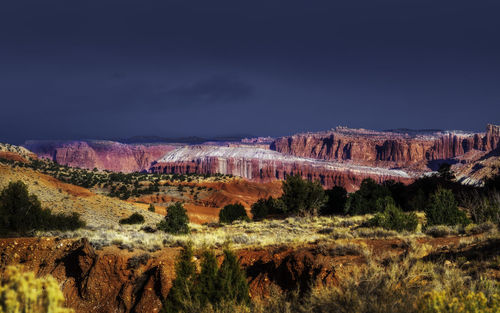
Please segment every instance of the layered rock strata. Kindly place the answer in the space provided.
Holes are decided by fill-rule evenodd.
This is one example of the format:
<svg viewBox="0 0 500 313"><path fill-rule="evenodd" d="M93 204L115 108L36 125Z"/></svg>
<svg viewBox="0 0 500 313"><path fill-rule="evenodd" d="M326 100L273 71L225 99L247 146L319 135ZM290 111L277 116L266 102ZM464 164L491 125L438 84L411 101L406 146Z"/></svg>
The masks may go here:
<svg viewBox="0 0 500 313"><path fill-rule="evenodd" d="M404 171L347 164L286 155L271 150L248 147L193 146L187 146L169 152L155 164L151 167L150 171L158 173L171 173L184 174L188 173L207 174L229 174L260 182L285 179L289 175L299 174L305 178L320 181L323 186L328 188L337 185L343 186L350 191L355 190L362 180L369 177L379 182L391 179L397 181L408 182L413 179Z"/></svg>

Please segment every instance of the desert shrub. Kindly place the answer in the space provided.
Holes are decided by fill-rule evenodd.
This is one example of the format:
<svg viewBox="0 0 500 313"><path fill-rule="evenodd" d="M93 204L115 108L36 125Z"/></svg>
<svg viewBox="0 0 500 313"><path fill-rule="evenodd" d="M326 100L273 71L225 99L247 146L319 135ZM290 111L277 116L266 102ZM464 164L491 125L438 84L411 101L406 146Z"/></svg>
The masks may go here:
<svg viewBox="0 0 500 313"><path fill-rule="evenodd" d="M334 186L334 187L325 191L326 197L327 195L327 200L320 211L321 216L322 215L345 214L345 207L347 200L347 193L346 189L340 186Z"/></svg>
<svg viewBox="0 0 500 313"><path fill-rule="evenodd" d="M129 218L120 219L119 223L122 224L140 224L144 223L145 219L144 219L143 215L142 215L138 213L133 213L133 214L128 217Z"/></svg>
<svg viewBox="0 0 500 313"><path fill-rule="evenodd" d="M285 205L287 212L294 213L300 213L302 214L307 213L316 215L325 202L326 198L325 193L320 183L316 181L314 182L302 179L300 175L288 176L286 180L282 185L283 193L282 199Z"/></svg>
<svg viewBox="0 0 500 313"><path fill-rule="evenodd" d="M253 219L257 220L265 218L270 214L283 214L286 210L285 206L283 202L280 198L276 199L272 197L268 197L270 198L264 199L265 198L260 199L255 203L251 207L251 211Z"/></svg>
<svg viewBox="0 0 500 313"><path fill-rule="evenodd" d="M58 214L54 214L48 209L43 209L40 202L36 196L29 193L26 185L20 181L15 182L11 182L8 186L4 188L0 194L0 233L9 231L24 234L34 230L73 230L84 226L85 224L77 213L73 213L70 215Z"/></svg>
<svg viewBox="0 0 500 313"><path fill-rule="evenodd" d="M0 313L68 313L74 311L64 307L65 300L57 282L53 277L49 276L42 278L36 278L33 272L23 272L19 267L9 266L0 278Z"/></svg>
<svg viewBox="0 0 500 313"><path fill-rule="evenodd" d="M178 202L172 205L167 208L167 214L165 217L157 226L158 229L168 233L177 234L186 234L190 231L188 226L189 220L186 210L180 202Z"/></svg>
<svg viewBox="0 0 500 313"><path fill-rule="evenodd" d="M480 313L492 313L500 312L500 294L494 295L489 299L481 292L475 292L461 293L456 296L451 296L445 291L431 291L433 292L426 293L418 303L418 308L420 312L425 313L467 313L471 312Z"/></svg>
<svg viewBox="0 0 500 313"><path fill-rule="evenodd" d="M237 204L229 204L224 207L219 213L219 222L222 223L231 223L234 221L238 220L242 220L249 221L249 218L245 209L240 203L235 203Z"/></svg>
<svg viewBox="0 0 500 313"><path fill-rule="evenodd" d="M457 202L451 190L445 189L438 189L435 193L431 195L429 202L425 211L427 221L427 225L456 225L460 224L465 225L469 223L468 219L463 211L459 210Z"/></svg>
<svg viewBox="0 0 500 313"><path fill-rule="evenodd" d="M384 198L390 196L390 192L388 188L384 186L378 184L372 179L368 178L363 180L360 186L359 190L349 195L346 205L346 212L351 215L358 215L362 214L373 213L377 211L377 199Z"/></svg>
<svg viewBox="0 0 500 313"><path fill-rule="evenodd" d="M400 208L395 205L393 200L392 201L386 200L385 203L385 207L384 211L376 214L373 218L368 221L369 225L383 228L400 232L404 230L410 231L414 231L418 225L418 218L414 212L404 213ZM387 198L391 199L393 198L388 197Z"/></svg>
<svg viewBox="0 0 500 313"><path fill-rule="evenodd" d="M425 233L426 234L433 237L443 237L451 235L458 235L459 232L456 227L449 226L445 225L433 225L435 226L430 226L426 228Z"/></svg>
<svg viewBox="0 0 500 313"><path fill-rule="evenodd" d="M489 221L479 224L470 224L465 228L465 232L468 234L480 234L489 232L495 229L496 225Z"/></svg>
<svg viewBox="0 0 500 313"><path fill-rule="evenodd" d="M142 253L144 254L137 255L132 257L128 259L127 263L127 267L132 269L136 269L137 268L141 265L145 265L151 257L150 254L146 253Z"/></svg>
<svg viewBox="0 0 500 313"><path fill-rule="evenodd" d="M496 192L487 192L486 194L482 194L476 191L472 193L462 194L460 196L462 204L466 207L470 214L472 221L477 224L483 223L489 221L494 223L500 226L500 193Z"/></svg>
<svg viewBox="0 0 500 313"><path fill-rule="evenodd" d="M150 204L148 208L148 212L149 211L154 213L155 212L155 208L153 204Z"/></svg>

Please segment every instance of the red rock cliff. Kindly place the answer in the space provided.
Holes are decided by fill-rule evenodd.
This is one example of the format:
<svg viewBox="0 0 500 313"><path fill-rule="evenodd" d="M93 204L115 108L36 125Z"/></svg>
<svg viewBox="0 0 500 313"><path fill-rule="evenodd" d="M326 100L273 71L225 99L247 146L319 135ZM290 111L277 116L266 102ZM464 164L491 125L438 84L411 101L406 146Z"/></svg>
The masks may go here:
<svg viewBox="0 0 500 313"><path fill-rule="evenodd" d="M151 163L160 158L169 151L175 149L173 145L159 144L136 144L125 144L109 141L28 141L24 146L43 158L48 158L60 164L76 167L91 169L96 168L102 170L107 170L119 172L128 172L141 171L149 169Z"/></svg>
<svg viewBox="0 0 500 313"><path fill-rule="evenodd" d="M271 149L290 155L335 161L344 161L348 160L357 164L372 166L417 168L425 169L429 161L452 159L461 156L472 150L488 152L498 148L500 144L500 126L488 125L486 133L439 132L417 133L400 131L396 132L381 132L358 129L349 129L340 127L328 132L300 134L276 139L271 145Z"/></svg>

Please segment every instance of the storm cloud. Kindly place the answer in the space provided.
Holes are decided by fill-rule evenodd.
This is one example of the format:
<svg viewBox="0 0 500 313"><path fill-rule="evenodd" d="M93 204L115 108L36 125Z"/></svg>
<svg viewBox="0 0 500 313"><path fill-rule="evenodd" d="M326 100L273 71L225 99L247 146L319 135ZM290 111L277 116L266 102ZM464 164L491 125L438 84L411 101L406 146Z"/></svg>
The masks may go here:
<svg viewBox="0 0 500 313"><path fill-rule="evenodd" d="M251 133L257 135L285 135L299 131L328 129L337 125L382 129L404 127L482 130L487 122L500 123L500 18L500 4L497 0L473 1L389 0L320 1L309 2L294 0L284 2L275 0L243 2L225 0L203 1L108 0L104 1L19 0L1 2L0 10L0 141L18 143L30 138L112 138L139 135L177 136L196 135L228 135L236 133Z"/></svg>

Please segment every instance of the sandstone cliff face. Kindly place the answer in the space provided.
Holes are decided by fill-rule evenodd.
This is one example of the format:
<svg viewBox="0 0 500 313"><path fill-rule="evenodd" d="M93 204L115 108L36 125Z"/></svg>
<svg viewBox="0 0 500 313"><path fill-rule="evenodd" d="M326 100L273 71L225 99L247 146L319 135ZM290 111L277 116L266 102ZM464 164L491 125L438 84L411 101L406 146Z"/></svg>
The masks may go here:
<svg viewBox="0 0 500 313"><path fill-rule="evenodd" d="M303 177L312 180L319 180L324 187L329 188L336 185L343 186L350 191L357 189L363 179L372 178L378 182L391 179L403 182L409 182L413 179L404 171L384 169L322 161L285 155L274 151L249 147L191 146L180 148L168 153L151 167L150 171L158 173L174 173L183 174L187 173L208 174L220 173L233 175L260 182L266 182L285 179L289 175L299 174Z"/></svg>
<svg viewBox="0 0 500 313"><path fill-rule="evenodd" d="M36 153L40 157L50 159L60 164L76 167L91 169L96 168L102 170L107 170L119 172L126 172L143 171L149 169L151 163L160 158L169 151L175 149L173 145L159 144L143 145L125 144L109 141L29 141L25 143L25 147Z"/></svg>
<svg viewBox="0 0 500 313"><path fill-rule="evenodd" d="M434 132L416 134L401 132L381 132L340 128L327 132L302 134L276 139L271 145L271 149L285 154L334 161L351 161L357 164L372 166L415 168L425 170L430 161L446 160L461 156L472 150L489 152L500 147L500 126L488 125L486 133Z"/></svg>

